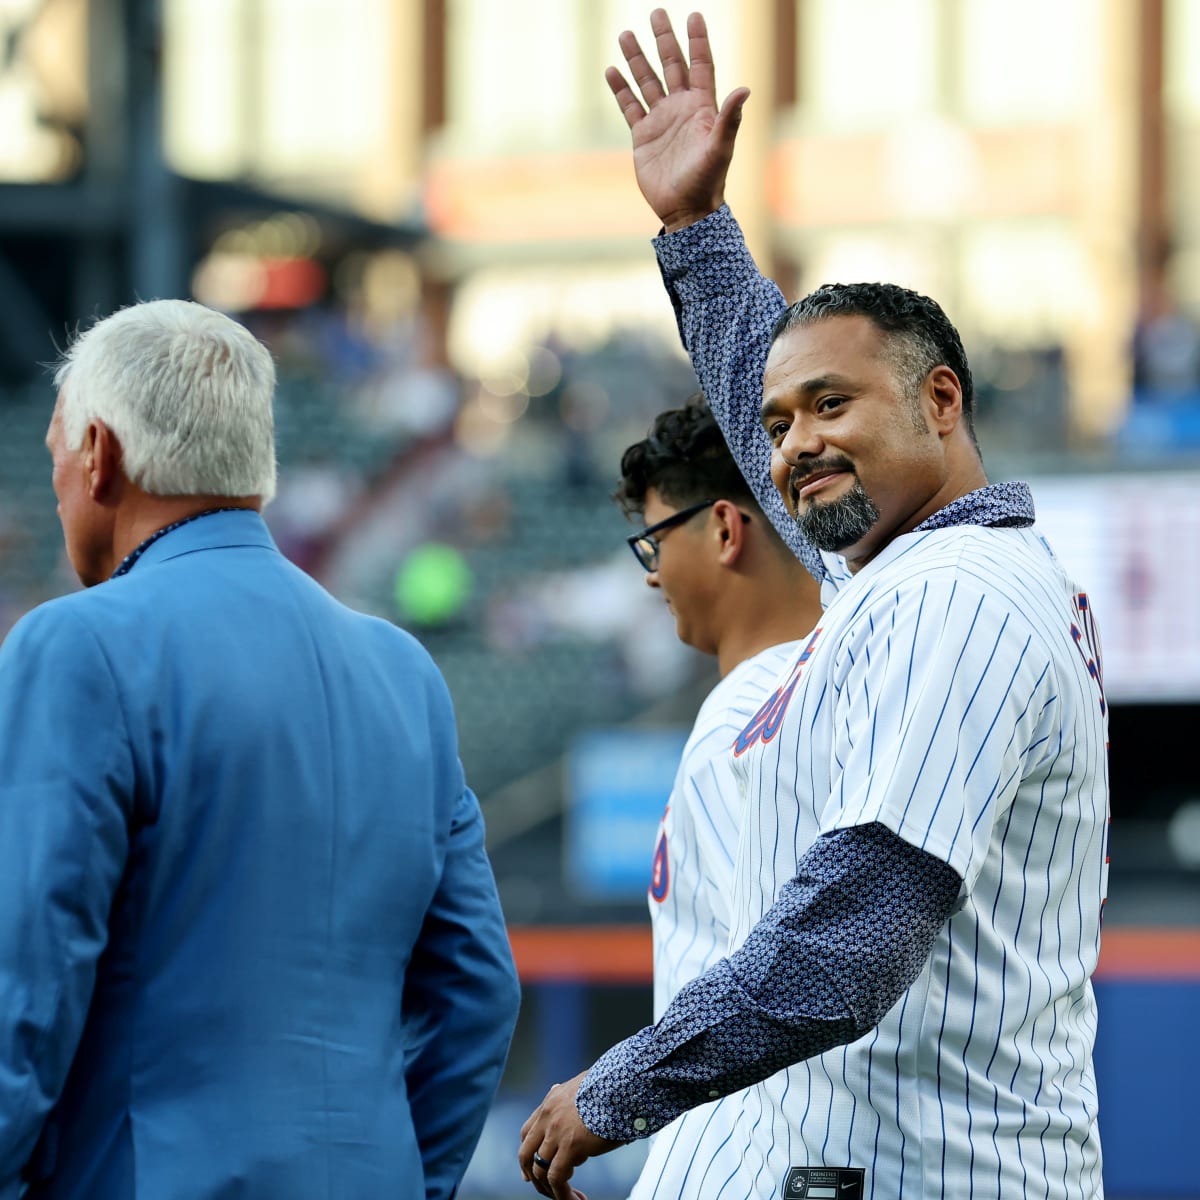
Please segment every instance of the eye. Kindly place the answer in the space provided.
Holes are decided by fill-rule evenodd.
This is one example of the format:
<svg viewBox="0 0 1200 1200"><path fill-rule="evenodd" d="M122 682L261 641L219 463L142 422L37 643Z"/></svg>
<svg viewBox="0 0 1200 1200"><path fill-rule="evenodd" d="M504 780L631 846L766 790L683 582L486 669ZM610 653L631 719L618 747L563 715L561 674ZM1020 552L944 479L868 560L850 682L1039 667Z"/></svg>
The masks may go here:
<svg viewBox="0 0 1200 1200"><path fill-rule="evenodd" d="M773 443L777 443L785 436L788 429L788 424L780 420L773 420L767 424L766 429L768 435Z"/></svg>
<svg viewBox="0 0 1200 1200"><path fill-rule="evenodd" d="M838 395L822 396L815 405L815 411L819 413L824 413L836 410L844 405L847 401L846 397Z"/></svg>

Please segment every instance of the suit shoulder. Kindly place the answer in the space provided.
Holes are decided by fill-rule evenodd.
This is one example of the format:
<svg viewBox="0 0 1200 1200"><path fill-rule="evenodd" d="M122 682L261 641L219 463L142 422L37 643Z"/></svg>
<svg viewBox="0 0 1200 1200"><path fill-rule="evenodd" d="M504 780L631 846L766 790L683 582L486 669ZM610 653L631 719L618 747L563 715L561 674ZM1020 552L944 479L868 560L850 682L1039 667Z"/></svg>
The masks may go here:
<svg viewBox="0 0 1200 1200"><path fill-rule="evenodd" d="M33 655L45 664L56 662L60 666L80 666L87 656L101 653L102 640L98 631L104 621L97 618L97 606L91 602L86 591L55 598L40 604L22 616L11 629L0 647L0 653L9 660L18 655Z"/></svg>
<svg viewBox="0 0 1200 1200"><path fill-rule="evenodd" d="M331 600L341 612L344 620L355 630L356 636L360 637L380 655L442 682L443 678L440 670L427 649L414 635L384 618L361 612L330 596Z"/></svg>
<svg viewBox="0 0 1200 1200"><path fill-rule="evenodd" d="M32 631L39 631L66 623L91 624L98 612L98 607L92 593L97 589L90 589L66 594L43 602L24 614L15 624L9 634L10 638L18 633L27 634Z"/></svg>

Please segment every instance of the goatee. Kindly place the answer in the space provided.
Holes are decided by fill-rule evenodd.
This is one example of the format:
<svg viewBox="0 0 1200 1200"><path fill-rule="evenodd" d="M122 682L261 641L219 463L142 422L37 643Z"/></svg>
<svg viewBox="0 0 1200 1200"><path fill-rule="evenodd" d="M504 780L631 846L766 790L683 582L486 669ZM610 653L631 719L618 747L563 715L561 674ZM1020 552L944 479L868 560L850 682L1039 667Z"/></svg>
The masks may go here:
<svg viewBox="0 0 1200 1200"><path fill-rule="evenodd" d="M827 502L813 502L796 518L801 532L814 547L821 551L838 552L862 540L879 519L879 511L856 477L851 488L843 497Z"/></svg>

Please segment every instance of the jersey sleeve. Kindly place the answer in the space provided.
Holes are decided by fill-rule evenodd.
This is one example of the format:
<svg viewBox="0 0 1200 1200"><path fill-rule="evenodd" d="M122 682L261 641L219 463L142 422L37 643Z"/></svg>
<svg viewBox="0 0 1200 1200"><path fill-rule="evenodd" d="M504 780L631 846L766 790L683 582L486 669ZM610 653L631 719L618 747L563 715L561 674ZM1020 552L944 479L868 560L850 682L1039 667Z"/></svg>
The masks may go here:
<svg viewBox="0 0 1200 1200"><path fill-rule="evenodd" d="M49 604L23 618L0 650L0 1195L10 1195L33 1149L44 1120L61 1093L90 1007L98 959L106 944L108 917L127 857L134 798L134 772L119 693L103 649L86 625L74 614Z"/></svg>
<svg viewBox="0 0 1200 1200"><path fill-rule="evenodd" d="M1049 653L1031 623L981 586L951 574L902 586L878 599L856 617L839 645L835 665L835 783L821 820L821 832L879 821L906 841L946 862L962 879L969 893L983 865L995 823L1013 802L1027 762L1038 755L1055 701L1054 673Z"/></svg>
<svg viewBox="0 0 1200 1200"><path fill-rule="evenodd" d="M818 580L825 580L827 570L819 553L802 535L769 477L771 446L760 420L763 373L774 325L787 306L780 289L759 272L730 209L724 206L707 218L681 230L660 235L654 242L663 279L675 310L680 335L710 405L734 457L763 510L786 543Z"/></svg>

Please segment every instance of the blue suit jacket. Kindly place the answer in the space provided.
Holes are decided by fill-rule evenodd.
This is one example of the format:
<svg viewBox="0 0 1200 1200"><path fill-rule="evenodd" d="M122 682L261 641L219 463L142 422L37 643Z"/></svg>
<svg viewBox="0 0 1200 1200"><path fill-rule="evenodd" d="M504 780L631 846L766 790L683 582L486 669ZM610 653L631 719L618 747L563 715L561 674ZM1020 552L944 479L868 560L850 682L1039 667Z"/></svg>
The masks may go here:
<svg viewBox="0 0 1200 1200"><path fill-rule="evenodd" d="M128 575L43 605L22 619L0 650L0 1199L21 1195L58 1200L446 1197L452 1195L478 1137L503 1065L519 995L475 798L463 783L450 698L430 657L405 632L342 606L280 555L257 513L231 512L202 517L153 542Z"/></svg>

